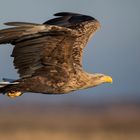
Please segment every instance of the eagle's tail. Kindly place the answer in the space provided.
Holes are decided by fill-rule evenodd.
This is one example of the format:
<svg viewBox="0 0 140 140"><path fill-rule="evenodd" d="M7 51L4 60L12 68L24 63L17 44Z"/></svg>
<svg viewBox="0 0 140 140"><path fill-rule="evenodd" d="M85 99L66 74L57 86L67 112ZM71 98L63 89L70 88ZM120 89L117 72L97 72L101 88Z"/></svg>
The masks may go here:
<svg viewBox="0 0 140 140"><path fill-rule="evenodd" d="M16 80L12 79L3 78L3 80L4 81L0 82L0 94L7 94L8 96L13 98L14 97L20 96L23 94L19 91L7 91L7 88L8 90L11 86L16 85L20 82L16 82Z"/></svg>

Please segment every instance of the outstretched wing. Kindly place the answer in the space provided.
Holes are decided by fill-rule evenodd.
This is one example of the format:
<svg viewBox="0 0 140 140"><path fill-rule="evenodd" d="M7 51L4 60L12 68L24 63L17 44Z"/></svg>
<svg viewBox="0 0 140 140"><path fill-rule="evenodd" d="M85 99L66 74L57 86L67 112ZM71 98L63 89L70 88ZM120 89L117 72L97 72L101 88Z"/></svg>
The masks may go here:
<svg viewBox="0 0 140 140"><path fill-rule="evenodd" d="M74 71L76 65L81 67L82 51L88 41L91 34L97 30L99 23L91 17L78 14L70 13L57 13L56 16L61 16L57 19L48 21L44 24L38 24L19 22L12 22L6 23L6 25L15 26L11 28L0 30L0 44L5 43L10 43L15 45L12 55L14 58L14 62L15 68L17 68L21 78L30 77L33 75L45 75L47 72L50 73L56 69L59 69L59 72L63 71L62 73L69 71ZM81 24L80 25L81 21L92 20L92 22L86 22L85 24ZM67 25L72 25L68 27ZM77 20L77 25L76 23Z"/></svg>
<svg viewBox="0 0 140 140"><path fill-rule="evenodd" d="M13 22L11 23L7 23L7 25L11 25L18 26L13 28L1 30L0 33L0 43L10 43L14 45L15 45L12 55L13 58L14 56L14 64L16 69L17 67L19 73L22 78L31 76L36 73L39 74L39 71L42 75L43 73L43 67L49 66L57 66L62 68L72 68L72 62L71 57L72 51L72 47L75 41L77 35L76 34L77 32L73 30L67 28L56 26L28 24L29 23L20 23Z"/></svg>

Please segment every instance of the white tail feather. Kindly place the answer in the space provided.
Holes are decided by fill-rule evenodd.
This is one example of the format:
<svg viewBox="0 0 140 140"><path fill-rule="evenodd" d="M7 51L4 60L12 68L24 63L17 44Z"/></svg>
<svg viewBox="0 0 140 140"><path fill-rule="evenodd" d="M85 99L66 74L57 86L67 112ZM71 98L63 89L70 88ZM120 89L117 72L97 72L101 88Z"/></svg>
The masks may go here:
<svg viewBox="0 0 140 140"><path fill-rule="evenodd" d="M12 82L14 83L6 82L0 82L0 85L9 85L14 84L18 84L20 82Z"/></svg>
<svg viewBox="0 0 140 140"><path fill-rule="evenodd" d="M0 88L2 88L8 85L14 85L20 83L18 82L13 82L16 80L12 79L3 78L3 80L4 81L0 82Z"/></svg>

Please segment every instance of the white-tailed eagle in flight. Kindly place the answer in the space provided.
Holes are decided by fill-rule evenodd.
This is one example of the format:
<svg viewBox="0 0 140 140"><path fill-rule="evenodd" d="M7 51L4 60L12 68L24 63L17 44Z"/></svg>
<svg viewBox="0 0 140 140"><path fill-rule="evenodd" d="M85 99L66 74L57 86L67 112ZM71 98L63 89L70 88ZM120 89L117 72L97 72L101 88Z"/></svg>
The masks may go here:
<svg viewBox="0 0 140 140"><path fill-rule="evenodd" d="M11 56L14 57L14 65L20 75L20 79L14 80L4 78L2 82L0 82L0 93L5 94L11 97L16 97L21 95L26 92L40 93L49 94L62 94L70 92L76 90L83 89L96 86L104 83L108 83L112 82L112 78L104 74L95 73L91 74L85 72L82 68L82 58L83 50L91 37L100 27L100 22L91 16L74 13L65 12L55 13L56 18L51 19L42 24L31 23L21 22L9 22L4 24L12 27L5 29L0 30L0 44L4 44L9 43L15 46Z"/></svg>

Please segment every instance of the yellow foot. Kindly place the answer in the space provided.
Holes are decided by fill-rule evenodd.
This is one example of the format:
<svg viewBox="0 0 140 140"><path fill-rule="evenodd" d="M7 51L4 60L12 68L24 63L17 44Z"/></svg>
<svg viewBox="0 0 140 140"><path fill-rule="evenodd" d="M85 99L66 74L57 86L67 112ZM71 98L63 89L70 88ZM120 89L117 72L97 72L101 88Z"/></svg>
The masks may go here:
<svg viewBox="0 0 140 140"><path fill-rule="evenodd" d="M23 93L19 91L11 91L7 93L7 96L11 98L14 98L22 95Z"/></svg>

